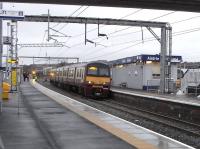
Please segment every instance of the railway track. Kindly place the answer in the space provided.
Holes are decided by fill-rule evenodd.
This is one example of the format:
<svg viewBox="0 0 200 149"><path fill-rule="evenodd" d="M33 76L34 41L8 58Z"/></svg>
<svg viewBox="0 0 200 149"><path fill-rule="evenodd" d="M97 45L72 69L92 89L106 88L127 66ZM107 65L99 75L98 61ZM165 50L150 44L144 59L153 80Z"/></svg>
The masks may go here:
<svg viewBox="0 0 200 149"><path fill-rule="evenodd" d="M98 103L99 104L105 107L105 106L116 110L130 115L137 118L138 119L142 118L155 123L158 123L165 126L170 127L175 129L186 133L189 135L193 135L199 137L200 137L200 125L195 124L184 121L166 116L155 113L145 110L130 106L114 101L112 99L104 101L98 101L90 99L89 100L89 101Z"/></svg>

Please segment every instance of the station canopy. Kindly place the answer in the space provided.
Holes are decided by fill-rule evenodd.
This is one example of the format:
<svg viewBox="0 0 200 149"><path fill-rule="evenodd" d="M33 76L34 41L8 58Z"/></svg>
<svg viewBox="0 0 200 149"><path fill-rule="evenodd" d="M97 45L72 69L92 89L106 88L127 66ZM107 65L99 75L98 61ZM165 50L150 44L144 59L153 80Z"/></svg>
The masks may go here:
<svg viewBox="0 0 200 149"><path fill-rule="evenodd" d="M55 0L12 0L4 0L2 1L9 2L14 2L31 3L35 3L54 4L73 5L79 5L98 6L119 7L136 8L156 9L168 10L183 11L200 12L200 0Z"/></svg>

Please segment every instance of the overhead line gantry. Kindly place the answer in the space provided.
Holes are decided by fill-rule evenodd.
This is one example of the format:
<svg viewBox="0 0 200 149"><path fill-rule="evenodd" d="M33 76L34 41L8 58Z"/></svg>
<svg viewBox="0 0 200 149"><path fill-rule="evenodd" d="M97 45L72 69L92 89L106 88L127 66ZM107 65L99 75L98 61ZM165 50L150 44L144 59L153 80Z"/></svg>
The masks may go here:
<svg viewBox="0 0 200 149"><path fill-rule="evenodd" d="M100 25L98 24L111 25L127 26L142 27L146 27L158 41L159 42L161 46L160 57L161 61L160 62L160 90L163 94L167 89L168 91L169 83L167 87L167 84L166 80L168 80L168 82L170 77L171 79L171 67L170 69L171 65L172 43L172 28L169 23L165 22L148 21L130 20L119 19L99 18L88 18L82 17L54 16L49 16L31 15L27 15L23 21L30 22L45 22L70 23L74 23L85 24L85 26L88 24L95 24ZM160 28L161 30L161 34L160 36L156 35L156 33L150 28ZM87 42L87 39L85 34L85 43ZM167 55L169 55L169 59L167 61ZM86 35L86 26L85 28L85 33Z"/></svg>

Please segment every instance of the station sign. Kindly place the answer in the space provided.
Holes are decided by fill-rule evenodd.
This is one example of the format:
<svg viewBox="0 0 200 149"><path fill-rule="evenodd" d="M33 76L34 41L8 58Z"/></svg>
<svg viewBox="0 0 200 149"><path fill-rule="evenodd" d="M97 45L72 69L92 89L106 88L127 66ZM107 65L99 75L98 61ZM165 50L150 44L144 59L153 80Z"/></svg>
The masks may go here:
<svg viewBox="0 0 200 149"><path fill-rule="evenodd" d="M1 18L5 20L23 20L24 19L24 15L23 11L16 11L4 10L0 10L0 18Z"/></svg>
<svg viewBox="0 0 200 149"><path fill-rule="evenodd" d="M149 55L143 54L141 55L135 56L123 58L124 59L113 60L115 61L110 61L110 64L113 65L122 65L131 63L142 62L150 61L155 62L160 62L160 55L156 54L157 55ZM182 56L171 56L171 62L174 63L178 63L182 61ZM169 56L167 56L167 60L169 60Z"/></svg>
<svg viewBox="0 0 200 149"><path fill-rule="evenodd" d="M160 62L160 55L140 55L136 57L138 58L137 59L141 61L149 61ZM182 56L171 56L171 62L181 62L182 60ZM167 56L167 61L169 58L169 56Z"/></svg>

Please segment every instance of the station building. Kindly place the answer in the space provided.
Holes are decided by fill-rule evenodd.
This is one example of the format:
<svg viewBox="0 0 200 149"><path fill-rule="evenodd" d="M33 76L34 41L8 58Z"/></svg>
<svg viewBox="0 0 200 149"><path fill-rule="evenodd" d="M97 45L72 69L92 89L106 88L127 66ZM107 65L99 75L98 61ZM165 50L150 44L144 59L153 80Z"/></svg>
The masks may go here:
<svg viewBox="0 0 200 149"><path fill-rule="evenodd" d="M158 89L160 85L160 55L149 55L144 54L140 55L129 57L124 58L112 61L110 61L111 68L112 82L112 86L117 87L123 87L142 90ZM171 77L170 81L174 83L174 85L177 79L177 70L178 64L182 61L182 57L180 56L172 56L171 59Z"/></svg>

